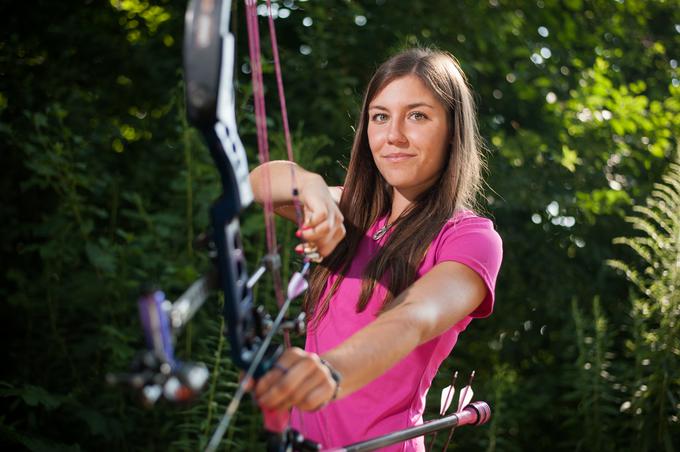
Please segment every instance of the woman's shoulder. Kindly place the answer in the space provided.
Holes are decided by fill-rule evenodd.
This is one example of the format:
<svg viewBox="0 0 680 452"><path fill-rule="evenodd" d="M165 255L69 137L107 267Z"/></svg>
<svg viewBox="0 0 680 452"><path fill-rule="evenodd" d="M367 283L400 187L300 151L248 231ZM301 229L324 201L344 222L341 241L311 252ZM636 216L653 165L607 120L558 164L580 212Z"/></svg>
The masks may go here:
<svg viewBox="0 0 680 452"><path fill-rule="evenodd" d="M444 243L453 243L461 240L470 241L478 243L487 243L494 247L501 247L502 240L496 229L494 222L489 218L471 210L458 210L454 214L442 227L434 242L435 244L440 245Z"/></svg>
<svg viewBox="0 0 680 452"><path fill-rule="evenodd" d="M474 211L469 209L460 209L455 212L452 217L447 220L443 227L443 230L453 227L473 227L475 226L483 228L495 230L494 224L493 220Z"/></svg>
<svg viewBox="0 0 680 452"><path fill-rule="evenodd" d="M471 210L462 210L454 214L444 225L432 245L433 255L436 261L449 260L454 260L471 265L475 263L481 265L488 266L496 272L502 259L503 241L496 229L492 220ZM486 270L489 274L494 273Z"/></svg>

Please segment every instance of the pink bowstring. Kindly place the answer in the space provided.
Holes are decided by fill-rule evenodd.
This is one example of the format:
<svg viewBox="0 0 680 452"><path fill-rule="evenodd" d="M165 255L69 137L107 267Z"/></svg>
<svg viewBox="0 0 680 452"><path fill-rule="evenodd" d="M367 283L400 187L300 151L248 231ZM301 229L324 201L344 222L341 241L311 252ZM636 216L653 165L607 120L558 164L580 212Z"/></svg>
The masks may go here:
<svg viewBox="0 0 680 452"><path fill-rule="evenodd" d="M261 165L269 162L269 151L266 121L266 114L260 54L260 44L256 5L256 0L246 0L246 13L249 42L249 55L250 55L253 86L253 95L258 148L258 156ZM277 247L274 229L273 204L271 197L271 181L268 172L265 166L265 177L263 190L267 247L270 254L275 254Z"/></svg>
<svg viewBox="0 0 680 452"><path fill-rule="evenodd" d="M266 0L268 12L268 19L271 44L274 61L275 71L279 98L288 160L294 163L294 158L288 118L285 94L283 82L275 27L270 0ZM299 199L299 195L296 182L294 165L291 165L291 178L293 189L293 200L296 212L296 219L299 227L302 227L303 218L301 205Z"/></svg>

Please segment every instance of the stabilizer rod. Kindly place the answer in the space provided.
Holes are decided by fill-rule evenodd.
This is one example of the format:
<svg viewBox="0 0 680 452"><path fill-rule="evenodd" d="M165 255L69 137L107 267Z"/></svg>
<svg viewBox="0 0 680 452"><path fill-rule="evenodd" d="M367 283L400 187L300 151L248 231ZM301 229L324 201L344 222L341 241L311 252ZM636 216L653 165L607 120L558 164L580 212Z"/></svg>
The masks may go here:
<svg viewBox="0 0 680 452"><path fill-rule="evenodd" d="M490 406L485 402L481 401L477 401L464 408L461 412L438 419L427 422L421 425L385 435L339 448L326 450L329 452L362 452L371 451L410 439L448 428L466 425L480 425L486 423L490 418Z"/></svg>

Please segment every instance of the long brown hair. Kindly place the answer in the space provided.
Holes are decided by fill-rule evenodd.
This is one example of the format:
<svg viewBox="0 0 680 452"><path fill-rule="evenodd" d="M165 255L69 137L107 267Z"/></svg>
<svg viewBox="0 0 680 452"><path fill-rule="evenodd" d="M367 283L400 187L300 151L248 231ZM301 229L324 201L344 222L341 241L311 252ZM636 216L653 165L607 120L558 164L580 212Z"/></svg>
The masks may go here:
<svg viewBox="0 0 680 452"><path fill-rule="evenodd" d="M328 311L329 302L343 280L362 238L375 221L390 212L392 201L392 190L375 165L369 145L367 132L369 104L381 89L394 80L409 75L415 75L428 87L446 109L447 113L450 148L449 157L437 181L417 198L395 225L385 244L368 264L363 275L362 290L356 306L357 313L364 310L377 283L389 269L386 295L382 307L383 311L391 307L395 298L415 280L417 269L431 242L454 212L461 209L474 209L477 195L481 188L484 163L476 119L474 102L471 90L457 60L447 52L418 48L404 51L392 57L379 67L367 87L351 153L350 161L339 206L345 218L346 235L333 252L312 273L305 303L308 318L317 321ZM326 283L333 274L339 275L325 296L321 299Z"/></svg>

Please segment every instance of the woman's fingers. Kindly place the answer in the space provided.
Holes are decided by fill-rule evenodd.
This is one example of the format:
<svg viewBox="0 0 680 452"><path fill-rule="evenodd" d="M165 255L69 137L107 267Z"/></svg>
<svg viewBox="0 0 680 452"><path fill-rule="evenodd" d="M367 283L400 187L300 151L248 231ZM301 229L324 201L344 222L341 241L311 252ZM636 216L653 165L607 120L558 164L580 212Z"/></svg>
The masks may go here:
<svg viewBox="0 0 680 452"><path fill-rule="evenodd" d="M344 218L328 189L312 193L316 196L306 196L304 200L304 223L296 235L303 243L295 248L297 252L308 256L324 257L330 254L345 236Z"/></svg>
<svg viewBox="0 0 680 452"><path fill-rule="evenodd" d="M299 231L298 236L302 241L314 243L320 248L327 242L332 242L339 238L343 238L345 234L345 230L343 222L345 220L339 212L328 215L322 214L317 215L318 218L322 218L322 221L312 221L306 225Z"/></svg>
<svg viewBox="0 0 680 452"><path fill-rule="evenodd" d="M267 391L290 372L296 362L304 358L307 354L305 351L296 347L291 347L293 348L286 349L275 365L261 378L258 381L255 390L255 396L259 399L264 396Z"/></svg>
<svg viewBox="0 0 680 452"><path fill-rule="evenodd" d="M269 409L282 410L295 406L304 410L310 410L317 409L331 398L334 390L334 382L323 365L316 354L307 353L299 349L293 348L286 351L279 360L276 366L258 381L255 391L256 396L260 405Z"/></svg>
<svg viewBox="0 0 680 452"><path fill-rule="evenodd" d="M305 220L302 225L302 229L305 230L315 229L324 224L335 225L337 221L338 215L342 216L338 210L333 205L331 209L326 208L313 210L311 209L305 209Z"/></svg>
<svg viewBox="0 0 680 452"><path fill-rule="evenodd" d="M304 227L316 227L325 222L333 225L343 221L341 213L338 206L329 195L328 197L320 198L314 197L304 203L305 212Z"/></svg>
<svg viewBox="0 0 680 452"><path fill-rule="evenodd" d="M332 229L326 225L322 225L312 231L304 231L299 236L303 242L295 247L296 251L301 254L317 251L322 256L328 256L342 240L346 234L346 230L343 224L339 224L338 226Z"/></svg>
<svg viewBox="0 0 680 452"><path fill-rule="evenodd" d="M293 406L298 406L301 402L306 400L310 391L314 390L318 386L323 385L324 381L324 375L314 368L302 361L294 366L288 373L280 378L259 400L262 405L275 410L281 410L288 409Z"/></svg>
<svg viewBox="0 0 680 452"><path fill-rule="evenodd" d="M320 238L336 228L343 223L344 219L339 211L337 212L325 212L317 213L309 217L311 219L305 222L300 230L303 234L303 237L310 240L315 240Z"/></svg>
<svg viewBox="0 0 680 452"><path fill-rule="evenodd" d="M344 238L346 233L344 225L340 223L339 227L335 228L333 233L326 238L318 242L318 252L323 256L329 255Z"/></svg>

